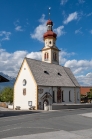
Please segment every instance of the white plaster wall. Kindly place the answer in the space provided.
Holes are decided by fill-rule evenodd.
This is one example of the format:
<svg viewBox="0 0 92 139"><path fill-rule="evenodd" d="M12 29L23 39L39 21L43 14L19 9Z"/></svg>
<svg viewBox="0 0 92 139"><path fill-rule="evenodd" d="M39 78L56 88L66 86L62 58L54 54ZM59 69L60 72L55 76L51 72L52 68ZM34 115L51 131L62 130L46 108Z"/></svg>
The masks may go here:
<svg viewBox="0 0 92 139"><path fill-rule="evenodd" d="M65 101L60 103L65 104L75 104L75 96L76 98L76 103L80 103L80 88L68 87L61 87L61 91L63 91L63 100ZM38 95L38 102L41 102L42 106L40 107L43 108L43 101L44 100L40 99L44 94L44 93L49 92L53 97L53 90L55 92L54 96L55 94L55 103L57 103L57 87L46 87L40 86L39 88L43 89L44 90L43 93ZM69 90L71 93L71 101L69 101ZM53 99L51 99L50 101L51 105L53 103ZM77 101L77 91L79 95L78 96L79 101L78 99ZM76 97L75 95L76 93ZM62 95L61 96L62 98Z"/></svg>
<svg viewBox="0 0 92 139"><path fill-rule="evenodd" d="M51 55L52 63L55 64L59 64L59 51L51 50ZM53 58L53 53L56 52L57 56L57 61L54 61Z"/></svg>
<svg viewBox="0 0 92 139"><path fill-rule="evenodd" d="M68 103L66 104L71 104L75 103L75 97L76 97L76 102L76 103L80 103L80 89L79 88L67 87L61 87L61 91L63 91L63 100L65 101L60 103L64 104ZM42 100L40 99L44 94L46 92L50 92L53 97L53 90L55 93L55 103L57 103L57 87L39 87L41 88L45 91L43 93L38 95L39 96L38 99L39 97L38 102L41 102L42 105ZM71 93L71 101L69 101L69 90ZM79 95L78 96L79 100L77 100L77 96L77 92L79 92ZM75 94L76 92L76 96L73 96L75 95L74 92ZM62 98L62 95L61 96ZM53 100L53 99L52 98L52 100ZM52 101L52 103L53 103L53 102Z"/></svg>
<svg viewBox="0 0 92 139"><path fill-rule="evenodd" d="M55 99L55 103L57 103L57 87L53 87L54 95Z"/></svg>
<svg viewBox="0 0 92 139"><path fill-rule="evenodd" d="M43 109L43 101L45 100L40 98L47 92L51 94L52 96L52 87L48 87L40 86L37 88L42 89L43 89L43 93L42 94L38 93L38 106L40 101L41 103L41 109ZM49 102L49 107L51 103L52 105L52 98L48 99L47 97L47 99Z"/></svg>
<svg viewBox="0 0 92 139"><path fill-rule="evenodd" d="M59 64L59 51L56 51L52 49L50 49L42 51L42 61L49 63L58 64ZM46 52L49 53L49 57L48 60L44 60L44 55ZM56 52L57 56L57 61L53 61L53 53Z"/></svg>
<svg viewBox="0 0 92 139"><path fill-rule="evenodd" d="M63 92L63 98L64 102L61 103L67 103L72 104L70 103L75 103L74 96L74 88L69 88L71 87L63 88L65 87L61 88L61 89ZM71 93L71 101L69 101L69 90Z"/></svg>
<svg viewBox="0 0 92 139"><path fill-rule="evenodd" d="M42 51L42 61L49 63L51 63L51 50L49 48L48 50ZM48 60L44 60L44 55L46 52L49 53L49 57Z"/></svg>
<svg viewBox="0 0 92 139"><path fill-rule="evenodd" d="M55 46L55 41L57 41L53 38L49 38L45 39L45 45L46 47L51 46L49 47ZM51 40L51 44L49 43Z"/></svg>
<svg viewBox="0 0 92 139"><path fill-rule="evenodd" d="M76 88L76 103L80 103L80 88Z"/></svg>
<svg viewBox="0 0 92 139"><path fill-rule="evenodd" d="M23 109L29 109L28 102L28 101L32 101L32 105L35 106L36 106L36 92L37 94L36 87L37 87L33 79L32 75L31 75L26 62L25 61L22 67L21 71L17 80L14 87L14 108L15 110L16 106L20 106L22 110ZM22 83L24 78L25 80L26 78L27 82L26 86L22 86L24 85ZM26 94L24 97L23 92L23 88L26 88ZM26 68L26 70L23 69Z"/></svg>

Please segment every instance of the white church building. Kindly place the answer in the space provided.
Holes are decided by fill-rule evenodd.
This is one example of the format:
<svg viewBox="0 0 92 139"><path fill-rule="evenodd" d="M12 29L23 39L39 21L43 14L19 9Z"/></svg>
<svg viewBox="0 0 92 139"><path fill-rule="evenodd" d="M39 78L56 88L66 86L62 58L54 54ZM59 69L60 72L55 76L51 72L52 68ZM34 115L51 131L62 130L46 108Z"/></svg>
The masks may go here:
<svg viewBox="0 0 92 139"><path fill-rule="evenodd" d="M14 85L14 109L17 109L15 108L20 107L20 109L24 109L26 110L30 108L31 106L35 107L36 111L38 109L48 109L48 110L52 109L52 105L55 104L69 104L80 103L80 86L73 74L70 68L64 67L60 65L59 64L59 51L60 51L56 45L57 34L53 32L52 25L53 27L53 22L50 20L48 20L47 23L47 31L43 36L45 46L42 48L42 61L32 59L28 58L24 58L23 62L21 66Z"/></svg>

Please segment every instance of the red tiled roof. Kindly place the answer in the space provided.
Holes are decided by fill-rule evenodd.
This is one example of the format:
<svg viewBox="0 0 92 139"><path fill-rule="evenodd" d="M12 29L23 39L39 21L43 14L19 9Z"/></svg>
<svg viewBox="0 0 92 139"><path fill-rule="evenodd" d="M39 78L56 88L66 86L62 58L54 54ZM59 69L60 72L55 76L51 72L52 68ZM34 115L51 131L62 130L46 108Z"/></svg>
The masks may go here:
<svg viewBox="0 0 92 139"><path fill-rule="evenodd" d="M80 87L80 92L82 95L86 95L88 91L89 93L90 91L90 90L92 87L92 86L85 86L83 87L84 86Z"/></svg>

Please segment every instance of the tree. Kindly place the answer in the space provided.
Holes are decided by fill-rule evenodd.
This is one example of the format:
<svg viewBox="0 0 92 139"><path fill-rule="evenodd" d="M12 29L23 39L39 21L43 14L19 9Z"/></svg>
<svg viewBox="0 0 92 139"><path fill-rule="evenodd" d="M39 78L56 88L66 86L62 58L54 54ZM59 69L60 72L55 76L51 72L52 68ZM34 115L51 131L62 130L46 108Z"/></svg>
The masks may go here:
<svg viewBox="0 0 92 139"><path fill-rule="evenodd" d="M92 93L92 88L90 88L90 93Z"/></svg>
<svg viewBox="0 0 92 139"><path fill-rule="evenodd" d="M90 88L90 92L87 93L88 98L92 98L92 88Z"/></svg>
<svg viewBox="0 0 92 139"><path fill-rule="evenodd" d="M1 92L0 97L0 98L2 102L8 102L12 103L13 101L13 88L9 87L4 88Z"/></svg>

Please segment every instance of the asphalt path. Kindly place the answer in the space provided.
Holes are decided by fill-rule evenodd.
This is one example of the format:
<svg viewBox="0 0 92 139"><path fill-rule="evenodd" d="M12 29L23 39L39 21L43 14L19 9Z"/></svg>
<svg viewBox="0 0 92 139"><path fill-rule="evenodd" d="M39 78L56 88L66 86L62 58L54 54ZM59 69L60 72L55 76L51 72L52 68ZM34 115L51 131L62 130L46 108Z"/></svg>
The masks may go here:
<svg viewBox="0 0 92 139"><path fill-rule="evenodd" d="M49 111L47 112L43 111L35 113L33 112L26 114L16 115L5 117L0 117L0 139L6 138L9 139L22 139L26 138L26 139L45 138L55 139L59 138L58 139L62 136L65 139L69 139L69 137L75 139L84 139L85 132L86 133L86 137L87 139L91 139L92 137L92 129L92 118L80 115L86 113L92 113L92 108L84 108L82 109L77 109L53 111ZM89 134L90 134L90 136L89 138ZM76 137L75 135L76 133ZM16 112L17 114L17 111ZM83 138L82 137L83 135Z"/></svg>

